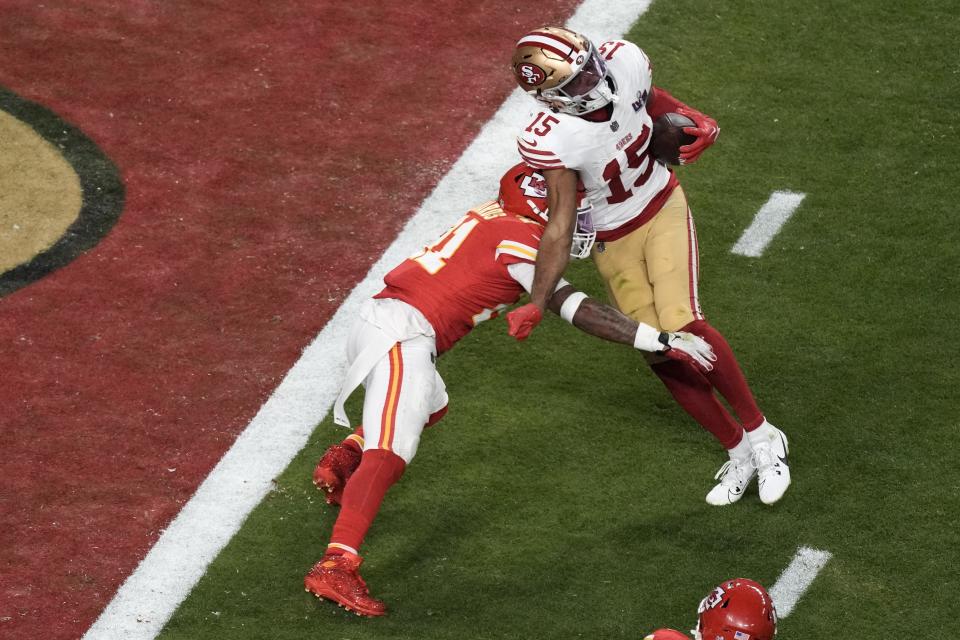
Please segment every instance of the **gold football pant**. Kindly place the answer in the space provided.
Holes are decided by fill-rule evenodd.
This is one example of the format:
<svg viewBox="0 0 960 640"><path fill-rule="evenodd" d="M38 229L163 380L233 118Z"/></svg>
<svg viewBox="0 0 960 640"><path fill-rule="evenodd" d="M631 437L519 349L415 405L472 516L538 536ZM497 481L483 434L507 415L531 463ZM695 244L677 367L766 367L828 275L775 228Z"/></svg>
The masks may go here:
<svg viewBox="0 0 960 640"><path fill-rule="evenodd" d="M593 252L593 258L599 272L606 283L610 298L622 312L636 320L666 331L676 331L693 321L704 318L699 306L697 287L699 263L695 228L682 187L677 186L660 211L647 223L620 239L605 243L601 252L597 246Z"/></svg>

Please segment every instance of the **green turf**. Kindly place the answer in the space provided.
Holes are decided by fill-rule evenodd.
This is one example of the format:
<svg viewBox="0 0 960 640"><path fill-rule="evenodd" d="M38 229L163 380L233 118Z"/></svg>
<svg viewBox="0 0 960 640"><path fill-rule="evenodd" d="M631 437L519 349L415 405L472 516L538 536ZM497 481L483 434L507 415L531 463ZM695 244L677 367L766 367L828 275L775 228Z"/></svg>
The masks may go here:
<svg viewBox="0 0 960 640"><path fill-rule="evenodd" d="M955 216L960 170L955 116L960 94L960 13L954 0L924 2L658 1L629 34L653 59L657 83L717 118L723 130L718 145L680 175L697 219L702 259L701 295L708 316L731 340L766 414L791 436L795 484L781 504L762 506L754 490L733 508L709 508L702 499L724 454L671 401L635 352L586 338L552 317L523 345L506 338L503 320L484 324L439 363L452 396L451 415L424 436L419 455L389 495L366 543L364 576L392 610L384 620L360 620L302 592L301 577L324 548L335 515L309 483L311 467L324 448L344 434L325 421L160 636L166 640L210 638L637 638L658 625L689 629L698 599L722 578L743 575L771 585L801 544L828 550L835 556L779 630L781 639L944 637L960 610L956 600L960 477L954 459L958 441L956 324L960 311L960 225ZM761 259L736 257L728 251L771 192L782 188L809 194ZM567 275L595 294L602 290L590 263L579 263Z"/></svg>

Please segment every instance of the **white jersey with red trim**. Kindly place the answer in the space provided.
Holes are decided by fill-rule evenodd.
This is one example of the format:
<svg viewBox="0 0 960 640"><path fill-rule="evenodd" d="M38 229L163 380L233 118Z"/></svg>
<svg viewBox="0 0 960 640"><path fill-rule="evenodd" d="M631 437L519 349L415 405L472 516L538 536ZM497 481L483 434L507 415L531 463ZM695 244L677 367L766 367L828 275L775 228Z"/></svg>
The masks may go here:
<svg viewBox="0 0 960 640"><path fill-rule="evenodd" d="M598 48L607 65L609 76L614 82L617 99L613 104L612 118L604 122L595 122L576 116L544 109L531 112L531 121L518 137L518 148L523 161L538 169L567 168L577 170L586 189L586 197L593 206L592 213L594 226L598 232L617 229L642 214L660 193L676 184L672 172L647 152L653 121L645 107L652 90L652 70L646 54L632 42L615 40L602 43Z"/></svg>
<svg viewBox="0 0 960 640"><path fill-rule="evenodd" d="M507 267L513 263L535 263L543 228L541 224L528 218L506 213L494 200L472 210L446 233L437 243L406 260L384 277L386 286L375 298L397 298L418 309L430 323L435 332L438 355L448 350L481 321L497 316L499 312L518 300L525 288L510 274Z"/></svg>

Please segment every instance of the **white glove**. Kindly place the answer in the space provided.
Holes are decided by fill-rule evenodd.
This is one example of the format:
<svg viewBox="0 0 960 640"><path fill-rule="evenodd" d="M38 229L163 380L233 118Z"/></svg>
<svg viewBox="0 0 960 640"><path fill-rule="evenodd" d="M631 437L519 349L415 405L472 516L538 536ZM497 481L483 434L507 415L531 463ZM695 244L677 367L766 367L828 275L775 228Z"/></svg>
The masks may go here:
<svg viewBox="0 0 960 640"><path fill-rule="evenodd" d="M690 363L705 373L713 370L713 363L717 358L710 344L700 337L687 332L661 332L658 337L658 341L662 346L660 352L672 359Z"/></svg>
<svg viewBox="0 0 960 640"><path fill-rule="evenodd" d="M710 344L698 336L687 332L661 332L646 323L641 322L638 326L634 341L634 348L651 352L661 353L671 359L686 362L702 372L708 372L713 370L712 362L716 362L716 357Z"/></svg>

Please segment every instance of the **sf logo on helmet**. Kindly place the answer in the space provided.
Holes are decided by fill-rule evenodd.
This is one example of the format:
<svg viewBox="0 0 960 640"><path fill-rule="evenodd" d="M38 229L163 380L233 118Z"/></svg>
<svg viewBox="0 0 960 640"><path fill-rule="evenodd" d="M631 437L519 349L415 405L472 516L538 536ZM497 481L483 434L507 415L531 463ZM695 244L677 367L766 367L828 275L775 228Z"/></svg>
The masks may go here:
<svg viewBox="0 0 960 640"><path fill-rule="evenodd" d="M523 82L529 85L538 85L544 82L546 78L545 72L539 66L529 63L523 63L517 66L517 72Z"/></svg>

